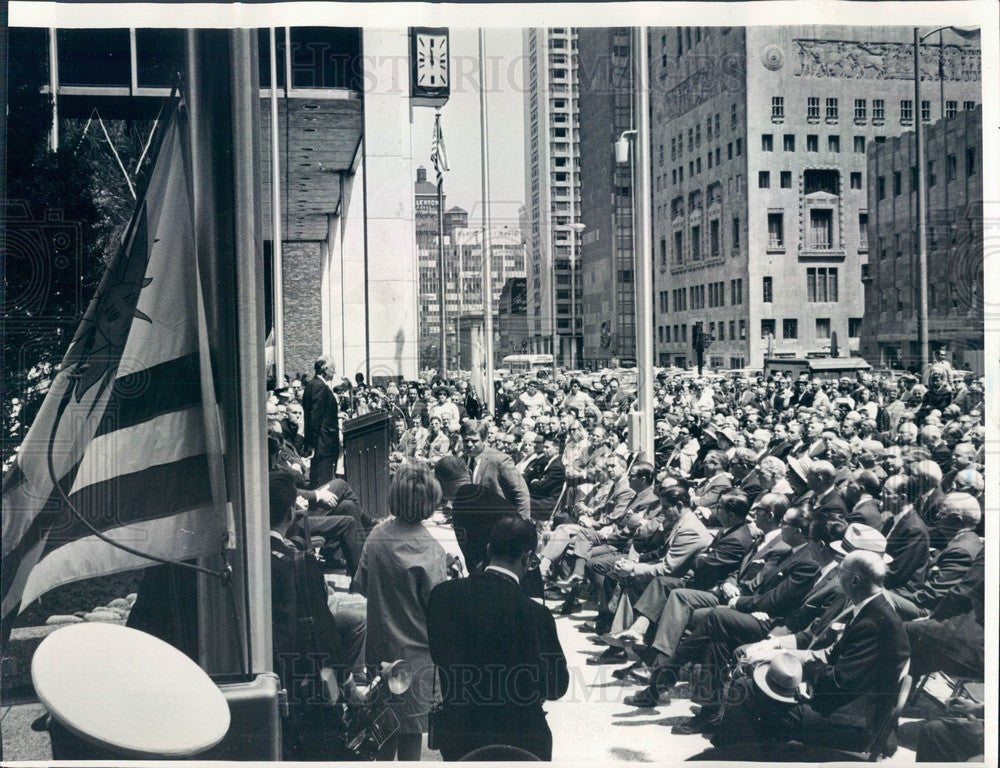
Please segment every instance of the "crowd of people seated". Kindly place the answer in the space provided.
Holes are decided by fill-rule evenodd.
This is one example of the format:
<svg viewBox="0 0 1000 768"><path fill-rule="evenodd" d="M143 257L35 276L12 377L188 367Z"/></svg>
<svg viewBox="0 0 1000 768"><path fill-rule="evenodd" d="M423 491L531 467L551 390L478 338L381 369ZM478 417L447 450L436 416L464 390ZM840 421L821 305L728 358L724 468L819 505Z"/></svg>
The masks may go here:
<svg viewBox="0 0 1000 768"><path fill-rule="evenodd" d="M589 598L598 608L597 619L580 626L602 650L586 663L615 666L613 676L638 689L623 700L633 707L655 707L683 694L702 706L691 720L672 727L679 733L705 733L716 747L784 742L857 751L867 750L893 710L905 678L915 681L933 672L971 679L983 678L984 405L982 380L939 361L926 372L926 384L915 375L858 373L854 378L659 376L655 382L653 455L631 450L635 387L623 387L615 371L599 375L515 375L495 383L495 412L490 415L468 382L430 378L381 386L334 381L330 362L322 358L311 381L297 380L275 392L268 404L270 470L289 474L298 488L300 510L284 535L340 558L369 601L368 648L385 641L373 638L373 603L392 629L392 599L375 596L392 578L371 572L376 552L398 546L399 535L366 539L388 510L364 510L347 484L323 467L317 477L309 465L330 427L330 406L316 379L333 393L335 419L381 407L392 414L395 430L389 468L397 475L418 471L434 476L464 555L464 570L424 562L436 581L483 571L490 561L487 543L495 520L510 516L534 521L539 535L533 565L517 581L530 594L558 595L557 613L572 614ZM982 751L982 710L957 700L950 715L921 725L918 760L963 760ZM408 600L407 622L426 608L426 594ZM427 727L414 709L410 734ZM412 758L414 747L404 739L398 755ZM442 555L431 543L415 557Z"/></svg>

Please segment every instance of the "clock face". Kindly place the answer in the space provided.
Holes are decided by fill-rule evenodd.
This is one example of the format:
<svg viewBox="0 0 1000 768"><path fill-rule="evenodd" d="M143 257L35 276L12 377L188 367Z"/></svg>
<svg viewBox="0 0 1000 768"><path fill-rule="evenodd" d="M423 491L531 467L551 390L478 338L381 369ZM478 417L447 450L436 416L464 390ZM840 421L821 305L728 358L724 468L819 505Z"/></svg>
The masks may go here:
<svg viewBox="0 0 1000 768"><path fill-rule="evenodd" d="M449 71L448 60L448 37L444 35L418 34L416 41L416 65L417 85L426 88L447 88Z"/></svg>

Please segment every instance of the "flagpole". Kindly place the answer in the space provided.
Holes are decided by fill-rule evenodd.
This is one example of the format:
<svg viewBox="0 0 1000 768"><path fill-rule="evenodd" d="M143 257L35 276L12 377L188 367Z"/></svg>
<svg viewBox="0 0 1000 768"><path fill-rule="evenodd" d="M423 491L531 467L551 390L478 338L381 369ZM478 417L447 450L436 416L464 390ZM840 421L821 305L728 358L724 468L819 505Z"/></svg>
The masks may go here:
<svg viewBox="0 0 1000 768"><path fill-rule="evenodd" d="M490 233L491 224L490 215L489 148L488 136L487 101L485 82L485 29L479 27L479 80L480 102L481 144L482 225L482 253L484 312L483 335L483 347L485 362L484 389L486 413L494 414L494 397L493 378L494 374L493 341L492 259Z"/></svg>
<svg viewBox="0 0 1000 768"><path fill-rule="evenodd" d="M447 333L445 301L446 297L445 280L445 262L443 236L444 228L444 210L443 175L439 162L436 167L437 177L438 252L439 290L439 345L440 349L439 374L442 379L446 378L447 366L447 356L446 339ZM440 114L440 108L436 109L435 128L436 139L438 138Z"/></svg>
<svg viewBox="0 0 1000 768"><path fill-rule="evenodd" d="M283 264L280 193L280 163L278 117L276 46L276 30L273 26L269 30L270 91L271 196L272 218L272 305L273 309L272 326L274 334L275 387L280 389L284 384L283 290ZM289 74L286 70L286 83Z"/></svg>

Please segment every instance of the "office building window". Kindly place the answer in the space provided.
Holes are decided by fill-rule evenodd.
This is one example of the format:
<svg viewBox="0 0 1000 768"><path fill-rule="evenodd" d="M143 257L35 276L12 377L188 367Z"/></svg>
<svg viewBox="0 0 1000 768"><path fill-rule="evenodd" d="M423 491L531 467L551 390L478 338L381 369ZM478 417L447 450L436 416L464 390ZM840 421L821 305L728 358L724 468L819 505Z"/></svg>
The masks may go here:
<svg viewBox="0 0 1000 768"><path fill-rule="evenodd" d="M678 169L678 183L682 183L684 180L684 169L681 165Z"/></svg>
<svg viewBox="0 0 1000 768"><path fill-rule="evenodd" d="M729 320L729 340L736 340L736 326L734 320Z"/></svg>
<svg viewBox="0 0 1000 768"><path fill-rule="evenodd" d="M730 294L731 304L735 306L742 304L742 278L730 280Z"/></svg>
<svg viewBox="0 0 1000 768"><path fill-rule="evenodd" d="M765 340L774 337L776 328L775 326L776 322L774 319L761 319L761 332L760 337Z"/></svg>
<svg viewBox="0 0 1000 768"><path fill-rule="evenodd" d="M745 340L747 337L747 327L745 318L744 319L739 320L739 336L740 340Z"/></svg>
<svg viewBox="0 0 1000 768"><path fill-rule="evenodd" d="M672 184L675 185L677 184L677 170L678 169L674 168L671 173Z"/></svg>
<svg viewBox="0 0 1000 768"><path fill-rule="evenodd" d="M768 171L760 171L758 175L758 187L763 189L770 188L770 175Z"/></svg>
<svg viewBox="0 0 1000 768"><path fill-rule="evenodd" d="M740 247L740 220L737 216L732 219L731 234L731 239L732 251L737 251Z"/></svg>
<svg viewBox="0 0 1000 768"><path fill-rule="evenodd" d="M674 231L674 262L678 264L683 262L683 231Z"/></svg>
<svg viewBox="0 0 1000 768"><path fill-rule="evenodd" d="M780 171L780 187L783 188L790 189L792 185L792 177L790 171Z"/></svg>
<svg viewBox="0 0 1000 768"><path fill-rule="evenodd" d="M873 99L872 104L872 118L874 123L880 123L884 121L884 99Z"/></svg>
<svg viewBox="0 0 1000 768"><path fill-rule="evenodd" d="M728 160L732 160L733 156L733 145L731 141L727 145L727 158Z"/></svg>
<svg viewBox="0 0 1000 768"><path fill-rule="evenodd" d="M820 119L820 101L818 97L807 97L807 120L814 121Z"/></svg>
<svg viewBox="0 0 1000 768"><path fill-rule="evenodd" d="M867 252L868 248L868 211L860 211L858 217L859 249L860 250Z"/></svg>
<svg viewBox="0 0 1000 768"><path fill-rule="evenodd" d="M832 267L807 268L807 301L811 303L834 303L838 301L838 268Z"/></svg>
<svg viewBox="0 0 1000 768"><path fill-rule="evenodd" d="M700 155L695 161L695 172L699 174L702 172L702 163Z"/></svg>
<svg viewBox="0 0 1000 768"><path fill-rule="evenodd" d="M933 161L927 161L927 177L929 186L932 186L936 185L936 178L935 169Z"/></svg>
<svg viewBox="0 0 1000 768"><path fill-rule="evenodd" d="M784 120L784 96L774 96L772 99L772 120Z"/></svg>
<svg viewBox="0 0 1000 768"><path fill-rule="evenodd" d="M867 120L867 99L855 99L854 104L854 118L856 122L863 122Z"/></svg>
<svg viewBox="0 0 1000 768"><path fill-rule="evenodd" d="M735 143L736 151L736 155L739 156L742 154L742 138L737 138Z"/></svg>
<svg viewBox="0 0 1000 768"><path fill-rule="evenodd" d="M811 250L830 250L833 246L833 209L819 208L814 208L809 210L809 245Z"/></svg>
<svg viewBox="0 0 1000 768"><path fill-rule="evenodd" d="M930 122L931 118L931 102L928 100L921 100L921 118L922 122Z"/></svg>
<svg viewBox="0 0 1000 768"><path fill-rule="evenodd" d="M862 189L862 172L850 172L850 188L853 189L858 190Z"/></svg>
<svg viewBox="0 0 1000 768"><path fill-rule="evenodd" d="M839 119L839 113L838 98L826 98L826 121L835 121Z"/></svg>
<svg viewBox="0 0 1000 768"><path fill-rule="evenodd" d="M945 118L954 118L957 114L957 101L951 100L946 100Z"/></svg>
<svg viewBox="0 0 1000 768"><path fill-rule="evenodd" d="M700 148L701 144L701 127L700 123L695 126L695 146Z"/></svg>
<svg viewBox="0 0 1000 768"><path fill-rule="evenodd" d="M688 151L692 152L694 148L694 133L693 128L688 128Z"/></svg>
<svg viewBox="0 0 1000 768"><path fill-rule="evenodd" d="M783 212L770 212L767 214L768 236L768 248L773 249L780 249L784 248L783 218Z"/></svg>
<svg viewBox="0 0 1000 768"><path fill-rule="evenodd" d="M830 318L817 318L815 322L816 333L815 336L817 340L829 340L831 336L831 325Z"/></svg>
<svg viewBox="0 0 1000 768"><path fill-rule="evenodd" d="M715 159L715 163L716 165L720 164L721 160L721 148L717 146L714 151Z"/></svg>
<svg viewBox="0 0 1000 768"><path fill-rule="evenodd" d="M738 117L737 104L731 104L731 128L734 129L737 127L738 121Z"/></svg>
<svg viewBox="0 0 1000 768"><path fill-rule="evenodd" d="M765 303L773 303L773 278L770 276L764 276L762 279L762 301Z"/></svg>
<svg viewBox="0 0 1000 768"><path fill-rule="evenodd" d="M819 139L818 135L806 135L806 150L809 152L818 152Z"/></svg>
<svg viewBox="0 0 1000 768"><path fill-rule="evenodd" d="M957 176L957 157L951 153L946 159L946 180L951 181L955 180Z"/></svg>
<svg viewBox="0 0 1000 768"><path fill-rule="evenodd" d="M714 132L716 137L718 137L720 133L720 113L715 113L714 118Z"/></svg>
<svg viewBox="0 0 1000 768"><path fill-rule="evenodd" d="M854 145L854 153L864 154L866 149L866 141L864 136L855 136L853 141Z"/></svg>
<svg viewBox="0 0 1000 768"><path fill-rule="evenodd" d="M877 199L881 201L885 198L886 191L885 176L877 176L877 189L876 191L877 195Z"/></svg>
<svg viewBox="0 0 1000 768"><path fill-rule="evenodd" d="M671 160L676 160L676 137L671 137Z"/></svg>
<svg viewBox="0 0 1000 768"><path fill-rule="evenodd" d="M966 176L969 177L975 174L976 170L976 152L975 148L967 148L965 153L966 165Z"/></svg>
<svg viewBox="0 0 1000 768"><path fill-rule="evenodd" d="M724 321L719 321L718 326L718 332L717 341L725 341L726 337L725 330L725 325Z"/></svg>
<svg viewBox="0 0 1000 768"><path fill-rule="evenodd" d="M794 152L795 150L795 134L785 134L783 138L783 151Z"/></svg>
<svg viewBox="0 0 1000 768"><path fill-rule="evenodd" d="M900 101L900 123L911 123L913 119L913 101L905 99Z"/></svg>
<svg viewBox="0 0 1000 768"><path fill-rule="evenodd" d="M713 134L712 127L712 119L710 115L706 120L706 139L711 139Z"/></svg>
<svg viewBox="0 0 1000 768"><path fill-rule="evenodd" d="M665 343L671 343L671 326L664 326L665 339Z"/></svg>
<svg viewBox="0 0 1000 768"><path fill-rule="evenodd" d="M701 248L701 230L699 225L691 226L691 243L692 261L700 261L702 257Z"/></svg>
<svg viewBox="0 0 1000 768"><path fill-rule="evenodd" d="M710 221L710 256L715 259L721 255L721 241L719 221L717 218Z"/></svg>
<svg viewBox="0 0 1000 768"><path fill-rule="evenodd" d="M767 152L773 152L773 134L763 134L761 138L761 147L762 151Z"/></svg>
<svg viewBox="0 0 1000 768"><path fill-rule="evenodd" d="M862 322L862 318L854 317L848 319L848 336L852 339L860 338Z"/></svg>
<svg viewBox="0 0 1000 768"><path fill-rule="evenodd" d="M976 101L963 101L963 110L968 111L974 109L976 105Z"/></svg>
<svg viewBox="0 0 1000 768"><path fill-rule="evenodd" d="M893 196L899 196L902 191L902 185L901 181L902 177L900 171L893 171Z"/></svg>
<svg viewBox="0 0 1000 768"><path fill-rule="evenodd" d="M782 337L785 339L793 340L798 338L798 319L784 319L782 325Z"/></svg>
<svg viewBox="0 0 1000 768"><path fill-rule="evenodd" d="M828 151L832 153L840 153L840 143L838 135L829 135L828 138Z"/></svg>

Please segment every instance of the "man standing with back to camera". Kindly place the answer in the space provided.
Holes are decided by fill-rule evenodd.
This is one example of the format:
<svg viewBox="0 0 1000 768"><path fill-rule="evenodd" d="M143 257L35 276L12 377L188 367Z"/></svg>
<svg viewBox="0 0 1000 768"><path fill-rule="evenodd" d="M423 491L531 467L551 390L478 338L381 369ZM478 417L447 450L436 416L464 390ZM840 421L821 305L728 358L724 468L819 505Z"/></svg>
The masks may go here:
<svg viewBox="0 0 1000 768"><path fill-rule="evenodd" d="M321 356L314 364L315 374L305 386L302 400L305 422L305 447L313 451L310 467L310 489L315 489L332 480L339 455L339 422L338 403L331 386L336 369L334 362L325 356Z"/></svg>
<svg viewBox="0 0 1000 768"><path fill-rule="evenodd" d="M538 542L534 522L515 515L498 520L493 529L488 547L488 564L483 572L438 584L431 593L426 611L430 654L440 674L443 715L436 723L435 735L444 760L455 761L482 747L499 745L518 748L546 761L552 760L552 736L542 704L566 694L570 678L551 612L524 595L518 583L527 572Z"/></svg>

